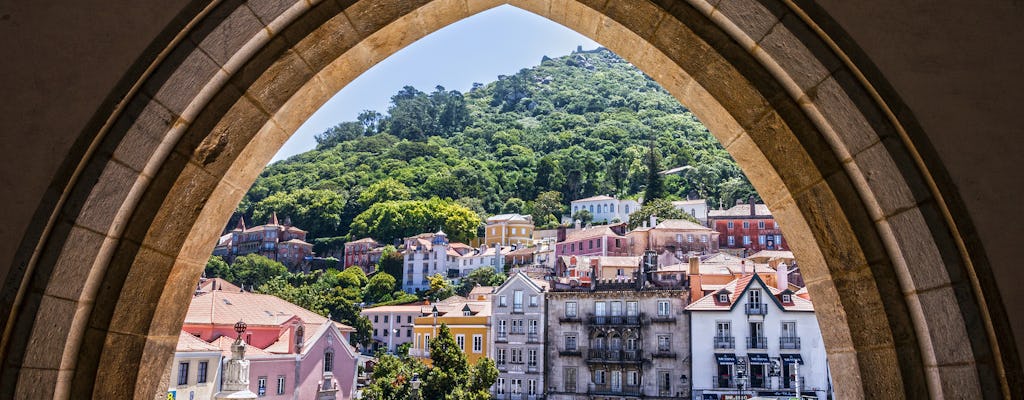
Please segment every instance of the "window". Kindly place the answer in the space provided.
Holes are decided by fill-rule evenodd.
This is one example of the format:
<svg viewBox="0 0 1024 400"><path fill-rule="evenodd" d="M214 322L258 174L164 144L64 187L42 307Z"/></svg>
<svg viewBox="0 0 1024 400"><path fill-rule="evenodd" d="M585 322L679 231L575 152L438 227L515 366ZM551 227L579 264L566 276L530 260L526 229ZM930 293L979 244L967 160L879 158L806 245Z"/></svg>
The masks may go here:
<svg viewBox="0 0 1024 400"><path fill-rule="evenodd" d="M513 303L513 307L514 311L521 310L523 306L523 291L521 290L516 290L515 292L514 290Z"/></svg>
<svg viewBox="0 0 1024 400"><path fill-rule="evenodd" d="M680 243L684 240L682 240L683 235L681 234L676 234L675 237L675 241L679 243Z"/></svg>
<svg viewBox="0 0 1024 400"><path fill-rule="evenodd" d="M626 304L626 310L627 316L638 316L638 302L634 301L627 301Z"/></svg>
<svg viewBox="0 0 1024 400"><path fill-rule="evenodd" d="M573 252L575 251L575 243L571 243L570 246L570 251Z"/></svg>
<svg viewBox="0 0 1024 400"><path fill-rule="evenodd" d="M595 384L597 384L602 385L606 383L606 379L605 372L604 370L595 370L594 373L594 378L593 380Z"/></svg>
<svg viewBox="0 0 1024 400"><path fill-rule="evenodd" d="M374 323L379 323L379 315L374 315Z"/></svg>
<svg viewBox="0 0 1024 400"><path fill-rule="evenodd" d="M389 315L384 315L384 321L382 322L387 323L389 322Z"/></svg>
<svg viewBox="0 0 1024 400"><path fill-rule="evenodd" d="M775 235L775 243L777 246L781 246L782 240L782 235Z"/></svg>
<svg viewBox="0 0 1024 400"><path fill-rule="evenodd" d="M523 363L522 358L522 349L513 348L512 350L511 348L511 361L509 361L513 364L521 364Z"/></svg>
<svg viewBox="0 0 1024 400"><path fill-rule="evenodd" d="M662 370L658 372L658 384L659 394L663 395L667 395L671 393L671 371Z"/></svg>
<svg viewBox="0 0 1024 400"><path fill-rule="evenodd" d="M410 315L408 316L407 317L407 323L412 323L412 316Z"/></svg>
<svg viewBox="0 0 1024 400"><path fill-rule="evenodd" d="M751 303L761 303L761 294L759 290L754 289L749 291L749 300L747 300Z"/></svg>
<svg viewBox="0 0 1024 400"><path fill-rule="evenodd" d="M529 320L528 331L528 333L532 334L536 334L539 332L538 325L538 320Z"/></svg>
<svg viewBox="0 0 1024 400"><path fill-rule="evenodd" d="M278 375L277 380L277 387L276 394L279 395L283 395L285 392L285 376Z"/></svg>
<svg viewBox="0 0 1024 400"><path fill-rule="evenodd" d="M565 392L575 392L577 387L576 380L577 382L577 369L574 367L568 367L564 369L564 374Z"/></svg>
<svg viewBox="0 0 1024 400"><path fill-rule="evenodd" d="M378 336L378 329L374 329L373 332L373 336Z"/></svg>
<svg viewBox="0 0 1024 400"><path fill-rule="evenodd" d="M628 371L627 374L627 378L626 385L629 386L637 386L639 383L639 376L638 371Z"/></svg>
<svg viewBox="0 0 1024 400"><path fill-rule="evenodd" d="M734 222L732 221L728 221L727 224L727 228L729 229L733 229L734 227Z"/></svg>
<svg viewBox="0 0 1024 400"><path fill-rule="evenodd" d="M178 381L178 385L187 385L188 383L189 366L189 362L179 362Z"/></svg>
<svg viewBox="0 0 1024 400"><path fill-rule="evenodd" d="M327 351L324 355L324 361L323 372L332 372L333 370L333 352L331 351Z"/></svg>
<svg viewBox="0 0 1024 400"><path fill-rule="evenodd" d="M782 297L782 302L789 303L793 302L792 301L792 296L789 294L783 294Z"/></svg>
<svg viewBox="0 0 1024 400"><path fill-rule="evenodd" d="M537 394L537 384L536 380L532 379L528 380L528 389L527 394L531 396L533 396Z"/></svg>
<svg viewBox="0 0 1024 400"><path fill-rule="evenodd" d="M602 301L600 302L596 302L595 305L595 315L600 317L601 316L606 316L607 314L606 303Z"/></svg>
<svg viewBox="0 0 1024 400"><path fill-rule="evenodd" d="M497 379L496 386L496 394L504 394L505 390L504 389L505 379L500 377Z"/></svg>
<svg viewBox="0 0 1024 400"><path fill-rule="evenodd" d="M701 243L707 243L708 241L708 236L706 235L701 235L700 238Z"/></svg>
<svg viewBox="0 0 1024 400"><path fill-rule="evenodd" d="M735 240L734 236L728 236L727 239L728 246L735 246Z"/></svg>
<svg viewBox="0 0 1024 400"><path fill-rule="evenodd" d="M262 397L266 396L267 377L265 376L260 376L262 377L258 377L258 387L257 396Z"/></svg>
<svg viewBox="0 0 1024 400"><path fill-rule="evenodd" d="M197 376L197 383L206 383L207 381L208 361L200 361L198 365Z"/></svg>
<svg viewBox="0 0 1024 400"><path fill-rule="evenodd" d="M687 240L689 243L693 243L694 241L694 235L692 234L687 234Z"/></svg>
<svg viewBox="0 0 1024 400"><path fill-rule="evenodd" d="M765 245L766 243L766 235L759 235L759 239L758 240L760 245Z"/></svg>
<svg viewBox="0 0 1024 400"><path fill-rule="evenodd" d="M670 350L671 346L670 341L672 336L668 335L657 335L658 351L661 352L666 352Z"/></svg>
<svg viewBox="0 0 1024 400"><path fill-rule="evenodd" d="M457 343L458 346L461 351L465 351L465 335L456 335L456 339Z"/></svg>
<svg viewBox="0 0 1024 400"><path fill-rule="evenodd" d="M501 307L507 307L507 300L506 296L502 295L498 297L500 298L499 299L498 306Z"/></svg>
<svg viewBox="0 0 1024 400"><path fill-rule="evenodd" d="M383 329L383 336L385 337L389 336L389 329Z"/></svg>
<svg viewBox="0 0 1024 400"><path fill-rule="evenodd" d="M668 300L658 300L658 317L668 317L670 314L670 304Z"/></svg>
<svg viewBox="0 0 1024 400"><path fill-rule="evenodd" d="M588 249L593 249L594 245L594 241L593 240L589 240L591 241L588 241L588 247L589 245Z"/></svg>
<svg viewBox="0 0 1024 400"><path fill-rule="evenodd" d="M797 337L796 325L796 321L786 321L781 323L781 336L788 338Z"/></svg>
<svg viewBox="0 0 1024 400"><path fill-rule="evenodd" d="M426 350L429 346L430 340L430 336L429 334L425 334L424 337L423 345L423 349Z"/></svg>
<svg viewBox="0 0 1024 400"><path fill-rule="evenodd" d="M394 336L396 337L400 337L400 329L395 329L394 332L395 332Z"/></svg>
<svg viewBox="0 0 1024 400"><path fill-rule="evenodd" d="M539 300L537 295L531 295L529 299L530 300L529 305L532 307L537 307L539 303Z"/></svg>
<svg viewBox="0 0 1024 400"><path fill-rule="evenodd" d="M730 322L726 321L717 321L716 324L716 334L715 332L716 337L731 337L730 328Z"/></svg>
<svg viewBox="0 0 1024 400"><path fill-rule="evenodd" d="M569 334L565 336L565 351L577 351L577 336L574 334Z"/></svg>
<svg viewBox="0 0 1024 400"><path fill-rule="evenodd" d="M758 221L758 229L765 229L765 221Z"/></svg>
<svg viewBox="0 0 1024 400"><path fill-rule="evenodd" d="M475 353L481 353L482 351L482 335L473 335L472 339L473 341L473 347L472 351Z"/></svg>
<svg viewBox="0 0 1024 400"><path fill-rule="evenodd" d="M742 223L743 229L749 229L750 226L749 221L743 221L743 225Z"/></svg>
<svg viewBox="0 0 1024 400"><path fill-rule="evenodd" d="M506 349L503 348L499 348L497 352L497 358L496 363L499 365L504 365L506 362Z"/></svg>
<svg viewBox="0 0 1024 400"><path fill-rule="evenodd" d="M613 301L609 304L611 304L611 315L614 316L621 316L622 314L622 302L620 301Z"/></svg>
<svg viewBox="0 0 1024 400"><path fill-rule="evenodd" d="M637 347L638 342L636 338L632 337L626 339L626 350L638 350L638 345Z"/></svg>
<svg viewBox="0 0 1024 400"><path fill-rule="evenodd" d="M409 328L407 330L407 337L412 337L412 330L413 329Z"/></svg>
<svg viewBox="0 0 1024 400"><path fill-rule="evenodd" d="M511 386L510 391L512 395L520 394L522 390L522 380L520 379L512 379L511 382Z"/></svg>
<svg viewBox="0 0 1024 400"><path fill-rule="evenodd" d="M527 361L529 366L537 366L537 353L536 349L529 349L528 352L528 359Z"/></svg>
<svg viewBox="0 0 1024 400"><path fill-rule="evenodd" d="M502 319L504 320L499 320L498 326L498 330L499 336L505 336L503 335L507 333L507 320Z"/></svg>
<svg viewBox="0 0 1024 400"><path fill-rule="evenodd" d="M750 245L751 243L751 241L750 236L746 235L744 235L743 238L743 244L746 245Z"/></svg>

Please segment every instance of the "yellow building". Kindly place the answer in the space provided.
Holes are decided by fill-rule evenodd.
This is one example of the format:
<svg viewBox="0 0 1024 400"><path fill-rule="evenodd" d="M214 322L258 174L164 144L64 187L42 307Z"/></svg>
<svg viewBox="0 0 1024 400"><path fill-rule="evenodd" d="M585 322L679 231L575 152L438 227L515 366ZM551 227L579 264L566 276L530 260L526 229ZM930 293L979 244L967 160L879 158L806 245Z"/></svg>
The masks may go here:
<svg viewBox="0 0 1024 400"><path fill-rule="evenodd" d="M424 316L414 319L414 340L409 355L423 359L429 365L429 340L436 337L442 324L446 324L451 332L457 343L462 349L470 365L475 364L480 358L488 356L490 350L489 341L491 309L490 301L471 300L455 296L435 304L423 306Z"/></svg>
<svg viewBox="0 0 1024 400"><path fill-rule="evenodd" d="M487 218L485 232L484 245L489 246L496 244L503 246L515 246L522 247L532 244L532 236L534 228L534 224L532 220L532 216L516 214L502 214Z"/></svg>

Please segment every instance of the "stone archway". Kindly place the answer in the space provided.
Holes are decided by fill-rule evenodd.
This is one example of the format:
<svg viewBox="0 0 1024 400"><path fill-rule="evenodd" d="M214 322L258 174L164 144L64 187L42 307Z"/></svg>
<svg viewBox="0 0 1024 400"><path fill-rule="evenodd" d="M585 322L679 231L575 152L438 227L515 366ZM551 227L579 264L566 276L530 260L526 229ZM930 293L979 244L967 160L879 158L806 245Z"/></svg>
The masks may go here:
<svg viewBox="0 0 1024 400"><path fill-rule="evenodd" d="M515 0L510 3L567 26L598 41L644 70L695 112L738 161L785 228L814 296L840 398L1021 395L1017 353L1011 338L995 334L1010 331L983 255L970 250L961 238L973 229L957 218L955 201L942 195L950 190L923 161L909 121L895 116L896 101L879 93L886 83L864 77L869 64L841 45L842 32L826 31L828 18L809 6L782 0L574 1ZM88 393L99 398L151 398L175 346L188 298L221 226L263 166L299 124L333 93L380 60L430 32L504 2L487 0L253 1L223 1L202 9L131 88L120 108L94 138L53 213L37 223L47 228L20 256L26 267L7 280L2 307L15 309L5 326L0 397L60 397Z"/></svg>

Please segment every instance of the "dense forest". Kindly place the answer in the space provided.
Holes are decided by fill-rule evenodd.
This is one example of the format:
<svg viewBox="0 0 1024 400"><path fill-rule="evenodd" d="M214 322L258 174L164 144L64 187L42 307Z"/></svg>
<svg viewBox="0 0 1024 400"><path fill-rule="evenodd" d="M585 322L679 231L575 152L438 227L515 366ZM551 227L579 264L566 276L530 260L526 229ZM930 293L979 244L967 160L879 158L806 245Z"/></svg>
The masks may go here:
<svg viewBox="0 0 1024 400"><path fill-rule="evenodd" d="M291 218L295 225L308 230L319 250L343 242L346 236L372 235L386 241L419 231L434 230L455 220L472 237L477 220L496 213L517 212L533 215L538 226L554 226L569 201L600 194L631 198L643 197L651 168L666 169L683 167L678 173L667 175L661 183L665 198L704 197L715 208L756 194L733 160L696 117L643 72L604 48L555 58L544 57L541 64L487 84L475 84L467 94L438 86L428 93L408 86L394 95L387 113L366 110L354 121L342 122L317 136L317 149L268 165L238 207L239 214L256 223L263 223L272 211ZM394 220L405 210L422 210L405 222ZM389 230L385 238L374 233L378 230Z"/></svg>

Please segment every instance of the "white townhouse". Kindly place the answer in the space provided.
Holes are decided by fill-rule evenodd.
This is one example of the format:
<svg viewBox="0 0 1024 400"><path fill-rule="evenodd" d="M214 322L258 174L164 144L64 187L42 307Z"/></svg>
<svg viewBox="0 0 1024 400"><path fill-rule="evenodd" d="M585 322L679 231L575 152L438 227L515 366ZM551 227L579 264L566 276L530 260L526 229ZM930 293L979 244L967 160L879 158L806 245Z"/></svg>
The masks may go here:
<svg viewBox="0 0 1024 400"><path fill-rule="evenodd" d="M578 211L585 210L589 212L593 217L594 224L606 224L618 222L628 222L630 214L637 211L641 206L640 202L633 200L620 200L610 196L602 195L571 201L570 206L570 216L575 215Z"/></svg>

